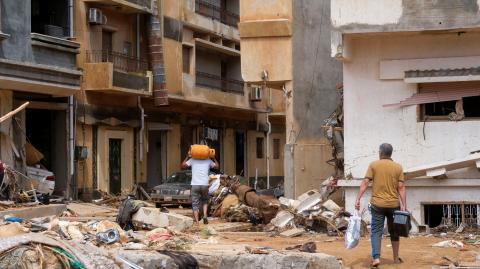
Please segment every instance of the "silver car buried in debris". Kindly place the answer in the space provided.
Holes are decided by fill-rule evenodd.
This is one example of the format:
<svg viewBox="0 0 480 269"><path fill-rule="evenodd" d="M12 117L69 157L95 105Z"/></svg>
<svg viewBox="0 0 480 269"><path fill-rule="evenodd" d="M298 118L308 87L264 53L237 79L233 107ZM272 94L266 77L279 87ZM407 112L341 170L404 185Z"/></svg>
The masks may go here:
<svg viewBox="0 0 480 269"><path fill-rule="evenodd" d="M181 170L176 172L175 172L166 179L163 184L154 187L150 195L152 199L158 207L165 204L182 205L191 205L191 184L192 174L191 170ZM210 172L209 175L212 175L216 173Z"/></svg>

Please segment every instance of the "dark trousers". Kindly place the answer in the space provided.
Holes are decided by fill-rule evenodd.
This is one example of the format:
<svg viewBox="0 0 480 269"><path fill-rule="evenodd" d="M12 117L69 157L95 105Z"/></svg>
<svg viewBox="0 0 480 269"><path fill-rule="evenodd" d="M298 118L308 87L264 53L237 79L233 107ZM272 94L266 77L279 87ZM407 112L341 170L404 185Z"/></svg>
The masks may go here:
<svg viewBox="0 0 480 269"><path fill-rule="evenodd" d="M384 225L385 218L387 218L387 223L388 229L390 236L392 242L399 242L399 236L394 234L393 223L393 215L395 210L399 210L399 208L387 208L379 207L371 205L371 235L372 257L375 259L380 258L381 247L381 243Z"/></svg>

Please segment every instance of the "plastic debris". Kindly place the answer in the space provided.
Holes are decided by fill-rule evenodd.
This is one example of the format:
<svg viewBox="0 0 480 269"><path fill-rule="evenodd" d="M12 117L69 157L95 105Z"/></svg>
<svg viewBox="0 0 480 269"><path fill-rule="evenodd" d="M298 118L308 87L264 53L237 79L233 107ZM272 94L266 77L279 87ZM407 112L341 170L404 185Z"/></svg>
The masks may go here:
<svg viewBox="0 0 480 269"><path fill-rule="evenodd" d="M98 232L96 235L97 242L100 242L106 244L111 244L120 240L120 235L118 230L113 228L109 229L108 229L103 232Z"/></svg>
<svg viewBox="0 0 480 269"><path fill-rule="evenodd" d="M464 247L464 243L460 242L461 241L451 240L445 240L432 245L432 247L452 248L462 248Z"/></svg>

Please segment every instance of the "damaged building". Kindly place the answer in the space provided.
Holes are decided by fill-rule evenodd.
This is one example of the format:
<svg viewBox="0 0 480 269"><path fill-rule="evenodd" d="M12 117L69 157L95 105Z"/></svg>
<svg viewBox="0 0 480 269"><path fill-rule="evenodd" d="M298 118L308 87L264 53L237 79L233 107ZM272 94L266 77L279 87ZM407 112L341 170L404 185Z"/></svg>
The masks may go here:
<svg viewBox="0 0 480 269"><path fill-rule="evenodd" d="M153 75L148 61L150 25L154 7L152 1L98 1L78 0L74 2L75 18L75 38L81 45L78 63L83 70L82 89L76 96L78 103L76 110L76 146L75 150L76 172L76 185L79 198L87 200L92 199L92 193L97 190L114 194L130 191L135 183L139 181L144 120L141 98L152 95Z"/></svg>
<svg viewBox="0 0 480 269"><path fill-rule="evenodd" d="M76 57L79 52L80 44L71 40L73 35L72 12L70 1L52 1L53 5L42 5L40 0L12 1L0 1L0 108L3 115L27 103L26 107L1 123L1 161L24 175L32 176L32 172L46 176L41 180L55 181L54 192L60 195L69 195L74 171L72 150L74 137L73 130L73 96L79 92L82 72L77 68Z"/></svg>
<svg viewBox="0 0 480 269"><path fill-rule="evenodd" d="M480 201L477 194L480 189L479 157L479 131L480 125L478 121L480 96L478 71L478 59L480 51L476 44L480 36L477 31L480 24L478 17L479 7L477 1L450 1L449 5L428 1L390 1L386 3L375 1L353 1L332 0L331 17L333 27L332 38L332 56L343 63L345 130L345 173L354 180L339 181L339 185L345 187L346 210L353 210L356 193L370 162L378 158L378 146L385 141L394 146L393 159L403 165L407 184L407 209L411 211L414 221L414 230L444 226L479 226ZM362 208L368 204L369 194L362 199Z"/></svg>
<svg viewBox="0 0 480 269"><path fill-rule="evenodd" d="M333 174L337 177L341 177L342 173L336 174L331 162L332 158L332 147L324 133L324 121L337 106L340 96L335 90L337 85L342 79L341 64L330 58L330 1L254 0L241 0L240 5L240 21L239 25L242 51L242 76L246 82L266 88L284 96L285 108L285 148L284 153L285 195L290 198L294 198L311 189L317 189L324 180Z"/></svg>
<svg viewBox="0 0 480 269"><path fill-rule="evenodd" d="M253 187L256 178L258 188L275 187L283 184L283 146L285 142L284 104L282 93L253 86L244 82L241 72L241 51L238 27L239 15L239 0L217 1L194 0L172 1L159 1L158 19L162 30L156 40L160 41L163 57L159 59L152 56L152 64L162 69L162 81L154 83L153 96L142 99L146 117L145 124L144 162L140 169L140 180L149 187L160 184L161 180L179 169L179 164L185 157L191 144L206 144L215 149L221 172L230 175L241 175L249 179ZM266 119L267 112L270 116Z"/></svg>
<svg viewBox="0 0 480 269"><path fill-rule="evenodd" d="M84 0L74 2L75 22L74 39L81 44L78 60L79 67L83 69L82 90L75 96L78 101L76 108L75 149L76 193L83 199L91 199L97 190L114 194L130 191L136 183L148 189L160 184L169 176L180 169L179 164L186 155L191 144L204 143L216 150L221 172L232 175L237 174L249 178L253 185L256 177L259 188L275 187L283 184L283 146L285 142L284 104L282 93L251 86L243 81L240 70L240 41L237 26L239 18L239 1L204 1L200 0L170 1L163 0L153 1L94 1Z"/></svg>

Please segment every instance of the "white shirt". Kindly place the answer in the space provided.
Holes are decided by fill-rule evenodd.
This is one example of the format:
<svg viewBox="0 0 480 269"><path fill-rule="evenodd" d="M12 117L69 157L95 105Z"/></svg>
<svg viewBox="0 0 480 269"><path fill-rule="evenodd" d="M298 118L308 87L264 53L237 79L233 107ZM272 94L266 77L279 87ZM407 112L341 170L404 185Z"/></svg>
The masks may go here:
<svg viewBox="0 0 480 269"><path fill-rule="evenodd" d="M215 163L210 159L189 159L186 163L192 170L192 178L191 185L199 185L208 186L208 177L209 169L214 167Z"/></svg>

